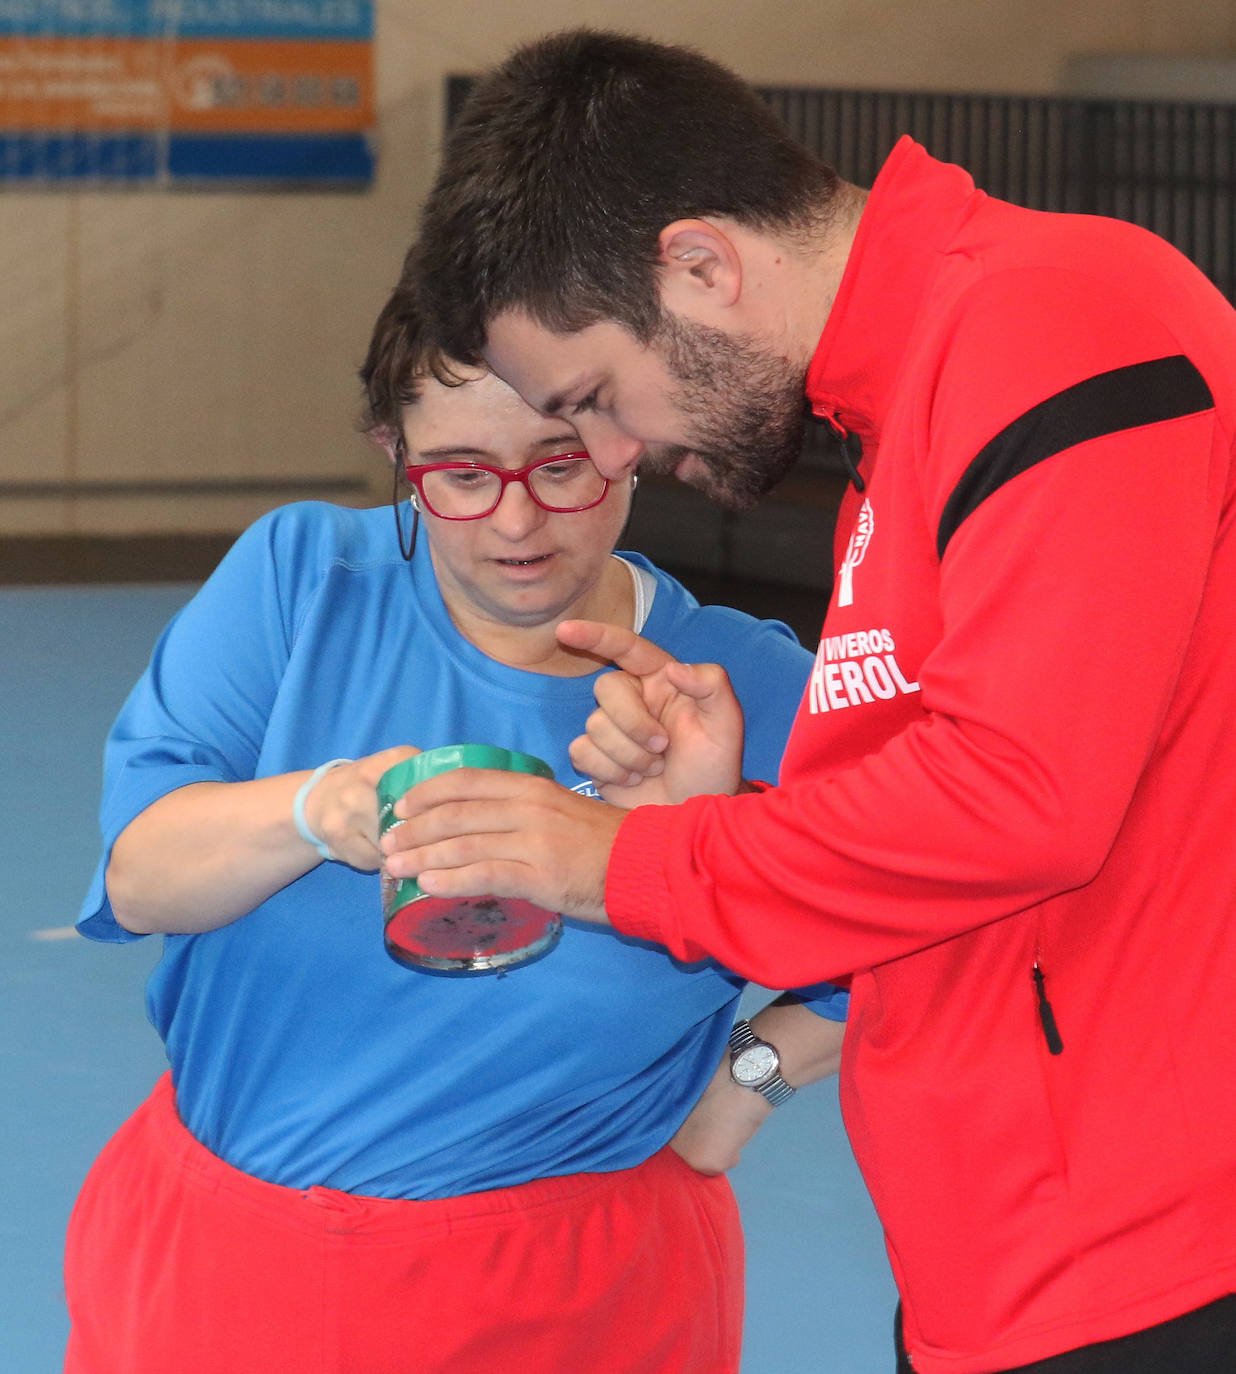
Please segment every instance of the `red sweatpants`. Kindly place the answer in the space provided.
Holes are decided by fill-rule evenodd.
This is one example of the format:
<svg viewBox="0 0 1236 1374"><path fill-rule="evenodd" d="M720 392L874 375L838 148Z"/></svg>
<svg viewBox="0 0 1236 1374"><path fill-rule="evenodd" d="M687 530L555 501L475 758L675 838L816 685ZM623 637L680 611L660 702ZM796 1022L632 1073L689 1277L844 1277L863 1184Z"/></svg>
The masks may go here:
<svg viewBox="0 0 1236 1374"><path fill-rule="evenodd" d="M105 1148L86 1180L68 1228L66 1282L72 1326L64 1374L561 1374L736 1374L743 1316L742 1238L728 1181L699 1175L667 1148L638 1168L611 1174L581 1174L438 1201L368 1199L317 1187L302 1192L259 1181L219 1161L189 1134L178 1117L168 1076Z"/></svg>

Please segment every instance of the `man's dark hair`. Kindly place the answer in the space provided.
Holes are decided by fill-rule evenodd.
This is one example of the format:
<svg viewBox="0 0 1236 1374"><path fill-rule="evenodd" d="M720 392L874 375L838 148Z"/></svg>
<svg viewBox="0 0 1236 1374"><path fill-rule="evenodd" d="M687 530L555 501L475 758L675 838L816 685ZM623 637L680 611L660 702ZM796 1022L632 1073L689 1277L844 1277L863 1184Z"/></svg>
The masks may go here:
<svg viewBox="0 0 1236 1374"><path fill-rule="evenodd" d="M570 333L607 318L620 322L643 343L653 338L662 314L657 286L658 234L679 217L726 216L754 229L805 235L828 216L837 175L794 140L761 98L736 75L694 51L622 34L582 29L554 35L520 48L476 85L446 143L442 165L422 214L420 241L408 256L407 276L417 281L434 336L451 356L476 360L493 317L515 307L554 332Z"/></svg>

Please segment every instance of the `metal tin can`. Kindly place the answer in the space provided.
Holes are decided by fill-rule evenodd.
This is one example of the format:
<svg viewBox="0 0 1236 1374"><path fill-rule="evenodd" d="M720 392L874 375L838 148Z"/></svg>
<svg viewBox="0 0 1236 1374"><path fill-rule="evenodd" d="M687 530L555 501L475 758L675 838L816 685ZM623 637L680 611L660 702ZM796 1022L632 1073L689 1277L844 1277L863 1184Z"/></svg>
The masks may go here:
<svg viewBox="0 0 1236 1374"><path fill-rule="evenodd" d="M524 900L489 896L466 898L438 898L423 893L414 879L395 879L382 868L381 889L385 948L390 956L403 965L426 972L450 976L470 976L504 972L541 958L552 950L562 934L561 916ZM379 835L402 823L392 814L396 802L414 785L447 770L465 767L497 769L553 778L552 768L537 757L489 745L466 744L445 746L413 756L387 771L378 782Z"/></svg>

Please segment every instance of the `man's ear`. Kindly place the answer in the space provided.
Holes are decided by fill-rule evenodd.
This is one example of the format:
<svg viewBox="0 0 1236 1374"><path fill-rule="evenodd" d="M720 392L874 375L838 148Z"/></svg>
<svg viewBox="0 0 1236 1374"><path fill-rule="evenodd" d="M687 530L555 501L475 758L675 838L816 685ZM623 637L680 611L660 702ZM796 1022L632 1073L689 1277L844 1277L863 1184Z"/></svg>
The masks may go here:
<svg viewBox="0 0 1236 1374"><path fill-rule="evenodd" d="M661 301L667 311L704 322L715 312L727 309L739 300L742 284L742 261L737 246L717 223L701 219L682 219L668 224L659 234Z"/></svg>

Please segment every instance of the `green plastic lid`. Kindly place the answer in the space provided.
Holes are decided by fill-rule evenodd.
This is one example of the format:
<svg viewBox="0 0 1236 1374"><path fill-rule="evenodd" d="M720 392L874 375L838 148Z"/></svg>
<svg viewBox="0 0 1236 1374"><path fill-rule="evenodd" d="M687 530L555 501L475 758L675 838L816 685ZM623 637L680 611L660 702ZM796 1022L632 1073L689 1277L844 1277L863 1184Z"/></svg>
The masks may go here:
<svg viewBox="0 0 1236 1374"><path fill-rule="evenodd" d="M553 772L549 765L537 757L497 746L481 744L461 744L443 746L417 754L399 763L382 775L377 786L379 806L384 811L413 786L443 772L458 768L471 767L523 773L552 778Z"/></svg>

